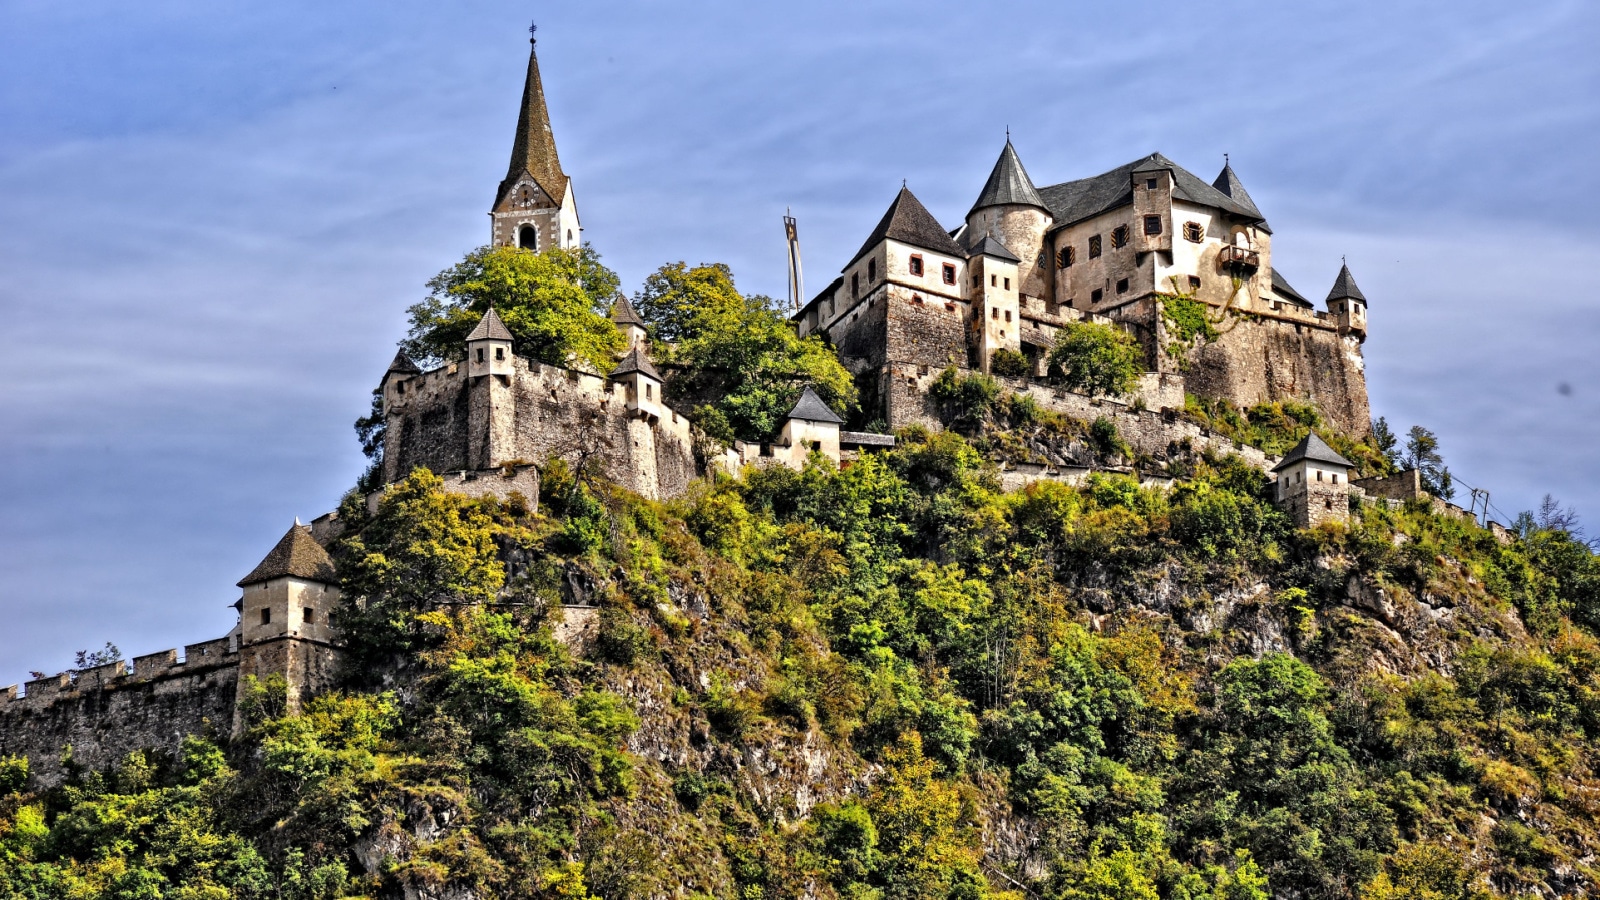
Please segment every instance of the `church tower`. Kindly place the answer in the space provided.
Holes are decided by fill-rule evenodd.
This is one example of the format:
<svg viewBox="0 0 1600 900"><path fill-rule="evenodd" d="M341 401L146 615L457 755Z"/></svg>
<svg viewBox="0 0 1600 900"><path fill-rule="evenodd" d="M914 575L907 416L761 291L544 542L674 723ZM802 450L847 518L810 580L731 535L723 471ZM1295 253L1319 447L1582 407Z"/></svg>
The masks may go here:
<svg viewBox="0 0 1600 900"><path fill-rule="evenodd" d="M576 248L581 244L581 231L570 179L563 171L558 157L539 71L535 40L531 40L530 58L508 173L500 185L491 211L492 227L491 241L494 246L517 246L540 252L551 247Z"/></svg>

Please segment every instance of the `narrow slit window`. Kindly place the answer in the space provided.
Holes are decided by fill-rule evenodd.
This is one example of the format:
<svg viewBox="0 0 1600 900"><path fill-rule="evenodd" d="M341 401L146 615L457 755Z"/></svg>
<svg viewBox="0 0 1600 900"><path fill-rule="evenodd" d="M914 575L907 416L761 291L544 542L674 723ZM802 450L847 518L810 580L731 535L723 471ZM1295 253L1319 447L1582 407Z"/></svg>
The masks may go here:
<svg viewBox="0 0 1600 900"><path fill-rule="evenodd" d="M868 281L869 285L875 283L877 276L876 260L869 260L868 269Z"/></svg>

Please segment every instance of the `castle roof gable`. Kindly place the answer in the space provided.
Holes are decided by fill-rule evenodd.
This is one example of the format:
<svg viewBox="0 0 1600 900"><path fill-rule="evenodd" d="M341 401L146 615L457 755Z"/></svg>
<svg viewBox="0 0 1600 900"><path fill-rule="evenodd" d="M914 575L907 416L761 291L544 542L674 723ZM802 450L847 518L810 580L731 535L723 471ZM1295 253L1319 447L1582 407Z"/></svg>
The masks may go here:
<svg viewBox="0 0 1600 900"><path fill-rule="evenodd" d="M1015 255L1000 241L990 233L985 233L982 238L972 244L968 254L969 258L983 255L1013 263L1021 263L1020 258Z"/></svg>
<svg viewBox="0 0 1600 900"><path fill-rule="evenodd" d="M612 307L611 314L612 321L619 326L633 325L642 329L646 327L646 323L642 319L626 297L619 295Z"/></svg>
<svg viewBox="0 0 1600 900"><path fill-rule="evenodd" d="M641 347L636 345L630 351L621 361L611 374L611 378L618 378L624 375L639 373L658 381L663 380Z"/></svg>
<svg viewBox="0 0 1600 900"><path fill-rule="evenodd" d="M1351 468L1355 465L1335 451L1313 431L1311 432L1284 457L1271 471L1277 472L1301 461L1317 462Z"/></svg>
<svg viewBox="0 0 1600 900"><path fill-rule="evenodd" d="M1032 206L1048 212L1048 208L1029 177L1008 137L1004 148L972 208L973 212L984 207L1003 205L1021 205Z"/></svg>
<svg viewBox="0 0 1600 900"><path fill-rule="evenodd" d="M384 380L397 376L408 376L420 374L422 370L405 354L404 350L398 350L393 360L385 373Z"/></svg>
<svg viewBox="0 0 1600 900"><path fill-rule="evenodd" d="M904 185L867 240L845 266L849 267L883 241L890 239L913 246L954 257L965 257L965 252L943 227Z"/></svg>
<svg viewBox="0 0 1600 900"><path fill-rule="evenodd" d="M803 391L795 405L788 414L787 418L816 422L842 424L844 420L835 413L820 397L809 384Z"/></svg>
<svg viewBox="0 0 1600 900"><path fill-rule="evenodd" d="M1356 284L1347 264L1343 264L1326 301L1346 299L1358 300L1365 304L1367 299Z"/></svg>
<svg viewBox="0 0 1600 900"><path fill-rule="evenodd" d="M513 337L495 310L491 305L466 340L470 342L485 340L512 341Z"/></svg>
<svg viewBox="0 0 1600 900"><path fill-rule="evenodd" d="M260 563L243 579L236 584L241 587L285 577L293 577L333 585L337 580L334 564L324 548L313 537L310 528L296 522Z"/></svg>
<svg viewBox="0 0 1600 900"><path fill-rule="evenodd" d="M1044 187L1039 192L1058 226L1074 224L1133 203L1133 174L1166 169L1173 174L1173 198L1194 204L1219 209L1245 219L1256 221L1265 229L1265 223L1253 204L1248 208L1159 153L1153 153L1141 159L1093 177Z"/></svg>
<svg viewBox="0 0 1600 900"><path fill-rule="evenodd" d="M1293 288L1274 266L1271 272L1271 285L1273 293L1289 301L1308 308L1313 308L1314 304Z"/></svg>

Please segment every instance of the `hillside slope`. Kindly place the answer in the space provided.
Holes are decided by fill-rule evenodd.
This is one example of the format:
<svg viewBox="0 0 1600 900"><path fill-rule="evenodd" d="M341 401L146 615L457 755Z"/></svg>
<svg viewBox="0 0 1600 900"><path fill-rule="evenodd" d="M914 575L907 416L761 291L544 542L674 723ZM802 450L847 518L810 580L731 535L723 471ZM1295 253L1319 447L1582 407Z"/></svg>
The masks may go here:
<svg viewBox="0 0 1600 900"><path fill-rule="evenodd" d="M1596 735L1600 730L1600 569L1587 547L1562 529L1527 526L1513 544L1423 507L1358 506L1349 525L1297 533L1271 503L1262 474L1229 458L1197 461L1190 481L1163 491L1114 475L1002 494L992 467L959 435L908 433L897 450L849 466L754 471L669 503L651 503L549 463L538 508L451 496L423 470L389 489L375 516L350 500L336 554L349 603L339 619L351 645L343 689L287 716L278 684L257 684L243 738L192 738L177 761L134 755L113 773L86 773L46 795L25 794L23 763L0 766L0 895L23 897L369 897L1114 898L1586 896L1596 890ZM555 639L554 626L592 605L598 625L570 647Z"/></svg>

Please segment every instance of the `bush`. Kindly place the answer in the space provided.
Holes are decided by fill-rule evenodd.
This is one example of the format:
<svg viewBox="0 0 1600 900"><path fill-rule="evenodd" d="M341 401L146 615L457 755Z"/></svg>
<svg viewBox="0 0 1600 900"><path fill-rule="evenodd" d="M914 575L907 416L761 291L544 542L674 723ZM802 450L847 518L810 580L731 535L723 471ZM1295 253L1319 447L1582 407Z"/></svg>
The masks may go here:
<svg viewBox="0 0 1600 900"><path fill-rule="evenodd" d="M1005 349L999 349L992 354L990 360L990 370L993 375L1005 377L1017 377L1027 374L1029 369L1029 360L1025 355L1019 352Z"/></svg>
<svg viewBox="0 0 1600 900"><path fill-rule="evenodd" d="M1000 384L993 378L979 373L962 376L952 364L944 370L930 386L929 395L940 405L947 424L969 430L978 426L987 418L1001 394Z"/></svg>
<svg viewBox="0 0 1600 900"><path fill-rule="evenodd" d="M1138 379L1145 369L1142 349L1130 334L1113 326L1087 322L1068 324L1057 333L1057 346L1050 356L1050 366L1060 369L1063 384L1070 389L1093 396L1117 396L1129 394L1136 386Z"/></svg>

